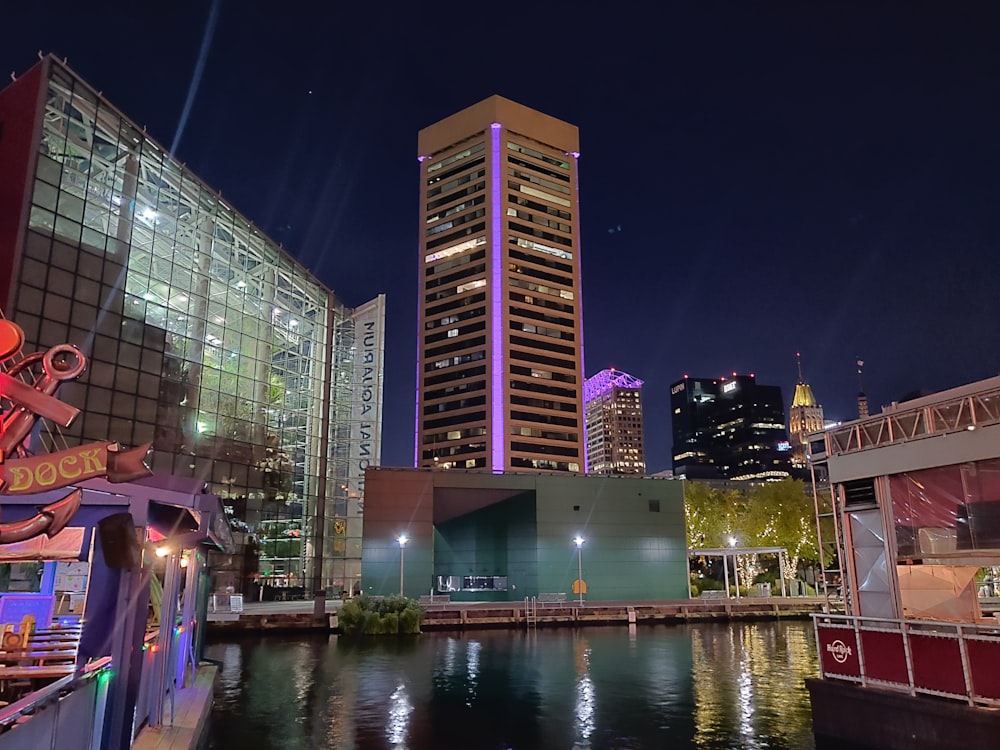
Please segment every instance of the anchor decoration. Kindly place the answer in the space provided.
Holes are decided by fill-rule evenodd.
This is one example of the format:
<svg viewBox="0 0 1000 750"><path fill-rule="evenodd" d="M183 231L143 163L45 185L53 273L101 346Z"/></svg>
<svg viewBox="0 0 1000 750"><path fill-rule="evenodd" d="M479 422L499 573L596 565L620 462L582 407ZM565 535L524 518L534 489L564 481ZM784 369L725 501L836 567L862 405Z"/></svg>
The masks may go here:
<svg viewBox="0 0 1000 750"><path fill-rule="evenodd" d="M27 494L67 487L84 479L102 476L113 482L130 481L151 473L143 461L150 444L122 452L116 443L96 443L38 456L31 456L25 446L25 442L39 419L45 418L62 427L69 427L80 413L78 409L58 400L55 395L62 383L79 377L86 370L87 359L74 345L60 344L45 351L29 354L0 373L0 398L12 404L0 417L0 494ZM82 502L82 490L74 489L62 498L39 508L36 515L23 521L0 523L0 544L23 541L44 533L50 538L64 529ZM13 358L23 347L24 333L11 321L0 319L0 362ZM31 386L16 376L31 372L41 364L41 370Z"/></svg>

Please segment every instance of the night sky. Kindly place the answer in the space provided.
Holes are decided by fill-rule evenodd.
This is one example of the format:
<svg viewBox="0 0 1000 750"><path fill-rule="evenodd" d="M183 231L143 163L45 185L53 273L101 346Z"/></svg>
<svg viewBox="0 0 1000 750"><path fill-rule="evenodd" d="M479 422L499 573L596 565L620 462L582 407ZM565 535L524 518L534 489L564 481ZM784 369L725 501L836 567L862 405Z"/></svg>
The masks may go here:
<svg viewBox="0 0 1000 750"><path fill-rule="evenodd" d="M22 73L36 61L37 50L55 53L301 261L352 307L384 291L388 299L382 464L412 465L418 211L417 130L495 93L578 125L581 139L580 175L586 375L612 365L643 379L648 468L653 472L670 467L669 384L685 374L704 377L753 372L761 383L780 385L789 404L796 379L795 351L829 419L856 417L856 357L865 360L864 386L874 409L919 390L940 390L1000 373L1000 12L993 3L847 2L628 3L238 2L198 3L6 2L0 21L0 71Z"/></svg>

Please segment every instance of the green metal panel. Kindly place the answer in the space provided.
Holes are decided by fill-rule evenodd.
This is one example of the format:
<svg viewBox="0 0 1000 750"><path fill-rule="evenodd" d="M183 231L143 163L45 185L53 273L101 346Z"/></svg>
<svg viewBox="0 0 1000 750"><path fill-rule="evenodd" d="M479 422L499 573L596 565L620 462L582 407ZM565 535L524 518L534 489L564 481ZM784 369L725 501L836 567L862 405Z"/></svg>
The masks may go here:
<svg viewBox="0 0 1000 750"><path fill-rule="evenodd" d="M682 599L688 597L686 533L682 483L663 479L569 475L499 475L419 470L433 477L434 494L447 491L445 509L433 527L429 512L416 524L411 511L417 501L406 492L407 469L368 473L369 489L384 480L390 483L379 492L366 493L372 514L366 516L363 579L374 594L399 592L399 548L391 539L399 528L409 528L414 540L406 549L406 593L411 596L427 593L438 576L507 576L507 591L452 591L453 600L514 601L544 593L565 593L570 600L581 562L590 601ZM572 539L579 533L585 540L579 557ZM454 515L467 496L471 511ZM490 505L491 495L502 496Z"/></svg>
<svg viewBox="0 0 1000 750"><path fill-rule="evenodd" d="M655 600L687 597L687 562L683 494L681 482L613 477L588 477L582 482L575 477L539 477L537 519L538 535L539 585L543 592L566 592L568 598L573 598L572 587L581 562L587 589L586 600ZM585 539L579 556L573 540L578 534Z"/></svg>
<svg viewBox="0 0 1000 750"><path fill-rule="evenodd" d="M535 577L534 540L535 503L533 493L525 493L514 498L506 500L437 525L435 531L434 576L453 576L462 579L472 577L507 577L507 589L491 591L449 591L453 601L509 601L532 595Z"/></svg>

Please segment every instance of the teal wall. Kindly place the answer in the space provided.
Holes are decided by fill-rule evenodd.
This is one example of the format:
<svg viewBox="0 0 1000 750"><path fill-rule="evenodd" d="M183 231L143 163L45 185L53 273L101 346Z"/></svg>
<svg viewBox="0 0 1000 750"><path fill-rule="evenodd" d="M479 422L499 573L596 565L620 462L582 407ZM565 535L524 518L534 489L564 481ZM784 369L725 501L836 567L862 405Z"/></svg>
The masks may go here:
<svg viewBox="0 0 1000 750"><path fill-rule="evenodd" d="M429 472L406 471L370 472L366 475L376 477L365 488L365 510L363 531L361 585L364 593L372 595L387 595L400 594L400 550L396 538L405 533L409 539L405 549L404 594L413 598L430 592L432 581L434 527L433 522L433 479Z"/></svg>
<svg viewBox="0 0 1000 750"><path fill-rule="evenodd" d="M454 601L509 601L533 595L537 592L535 545L535 494L529 492L437 525L435 531L434 554L434 576L508 576L508 591L491 592L481 591L451 592Z"/></svg>
<svg viewBox="0 0 1000 750"><path fill-rule="evenodd" d="M507 575L507 592L452 592L455 601L515 601L545 593L565 593L568 600L575 598L571 584L577 578L578 558L573 539L578 533L586 539L582 549L583 578L589 588L585 601L612 601L684 599L688 596L683 482L656 478L561 475L492 474L422 469L380 469L367 472L362 579L366 592L378 594L399 593L399 549L394 538L405 530L412 538L406 549L405 593L412 597L429 593L438 576Z"/></svg>
<svg viewBox="0 0 1000 750"><path fill-rule="evenodd" d="M577 578L578 558L573 538L578 534L585 538L582 550L583 579L587 585L585 600L654 600L688 598L686 536L682 482L612 477L588 477L582 482L575 477L544 476L537 479L537 536L539 588L545 592L564 592L572 599L572 583Z"/></svg>

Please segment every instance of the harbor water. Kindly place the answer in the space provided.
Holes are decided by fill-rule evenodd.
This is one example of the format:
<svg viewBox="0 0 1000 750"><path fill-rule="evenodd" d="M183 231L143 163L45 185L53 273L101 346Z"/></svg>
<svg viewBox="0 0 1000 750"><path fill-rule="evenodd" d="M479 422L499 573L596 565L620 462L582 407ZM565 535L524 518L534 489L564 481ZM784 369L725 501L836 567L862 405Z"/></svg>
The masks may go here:
<svg viewBox="0 0 1000 750"><path fill-rule="evenodd" d="M209 644L205 655L221 664L206 741L209 750L409 749L564 750L723 748L810 750L815 747L811 729L809 697L803 680L818 673L812 622L797 620L644 626L430 633L412 637L352 640L336 636L273 635L244 637Z"/></svg>

